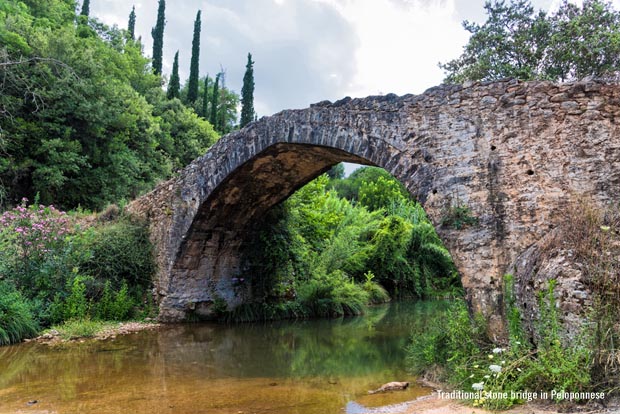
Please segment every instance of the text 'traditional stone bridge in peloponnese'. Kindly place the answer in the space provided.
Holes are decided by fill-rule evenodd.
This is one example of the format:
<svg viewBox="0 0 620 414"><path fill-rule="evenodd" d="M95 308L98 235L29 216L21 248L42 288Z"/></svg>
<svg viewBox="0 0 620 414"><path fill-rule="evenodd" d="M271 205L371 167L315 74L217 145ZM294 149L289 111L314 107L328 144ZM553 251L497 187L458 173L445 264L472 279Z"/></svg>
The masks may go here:
<svg viewBox="0 0 620 414"><path fill-rule="evenodd" d="M154 191L131 203L129 210L148 219L160 269L155 282L160 308L160 319L167 321L183 320L188 312L208 315L216 297L225 299L231 307L245 299L232 286L232 278L241 274L240 250L249 229L265 212L312 179L340 161L381 166L395 176L423 206L455 260L472 309L485 313L493 325L500 323L502 304L502 276L514 265L520 253L549 232L564 217L563 212L572 196L582 195L601 205L620 198L620 84L600 81L583 81L560 85L547 82L526 83L508 80L492 83L438 86L420 95L388 95L319 103L303 110L288 110L266 117L222 138L204 155L185 168L177 177L158 186ZM447 205L468 205L480 224L459 230L438 226Z"/></svg>

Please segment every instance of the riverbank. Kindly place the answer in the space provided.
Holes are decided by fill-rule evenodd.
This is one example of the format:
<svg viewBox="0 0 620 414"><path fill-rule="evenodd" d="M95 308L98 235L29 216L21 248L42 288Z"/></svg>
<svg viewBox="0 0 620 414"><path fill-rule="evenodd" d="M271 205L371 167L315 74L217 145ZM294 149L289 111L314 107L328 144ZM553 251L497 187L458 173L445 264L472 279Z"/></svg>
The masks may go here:
<svg viewBox="0 0 620 414"><path fill-rule="evenodd" d="M67 324L46 331L36 338L26 340L23 342L36 342L51 345L70 342L82 342L86 340L102 340L115 339L117 336L131 334L146 330L151 330L159 328L162 325L153 321L131 321L127 322L97 322L91 327L84 329L82 324L78 330L74 329Z"/></svg>

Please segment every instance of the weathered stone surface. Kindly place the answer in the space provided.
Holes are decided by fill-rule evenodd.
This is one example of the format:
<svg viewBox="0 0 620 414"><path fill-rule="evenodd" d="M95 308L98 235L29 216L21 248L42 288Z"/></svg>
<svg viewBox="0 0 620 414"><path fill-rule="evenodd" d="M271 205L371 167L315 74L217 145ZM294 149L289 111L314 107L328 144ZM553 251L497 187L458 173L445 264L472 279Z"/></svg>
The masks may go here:
<svg viewBox="0 0 620 414"><path fill-rule="evenodd" d="M188 310L207 314L216 297L223 298L231 305L239 303L250 293L233 287L230 279L240 272L239 252L249 225L295 190L340 160L377 165L391 172L421 202L433 222L439 224L445 205L457 203L469 206L479 220L479 225L457 231L438 226L438 230L456 262L472 309L484 313L496 329L501 325L502 277L519 255L548 233L556 224L570 195L581 194L600 204L619 197L620 188L620 85L592 80L559 85L548 82L523 83L508 79L500 82L433 87L421 95L388 95L320 103L304 110L288 110L258 121L222 139L177 176L131 204L128 209L149 219L152 239L156 245L159 274L155 282L160 302L161 320L181 320Z"/></svg>

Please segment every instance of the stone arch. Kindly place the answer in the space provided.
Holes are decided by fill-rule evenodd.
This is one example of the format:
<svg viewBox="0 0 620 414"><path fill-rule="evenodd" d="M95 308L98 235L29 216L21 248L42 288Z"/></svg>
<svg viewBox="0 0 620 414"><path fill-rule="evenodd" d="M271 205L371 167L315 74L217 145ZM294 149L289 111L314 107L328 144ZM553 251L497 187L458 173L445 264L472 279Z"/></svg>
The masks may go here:
<svg viewBox="0 0 620 414"><path fill-rule="evenodd" d="M238 246L245 224L338 161L351 161L381 166L397 178L424 207L456 262L472 310L484 313L490 319L492 331L501 325L502 277L521 252L548 233L561 218L561 211L571 193L585 194L600 204L620 195L620 144L618 99L620 86L596 81L557 85L547 82L524 83L508 80L502 82L467 85L444 85L417 95L372 97L319 103L306 109L284 111L222 138L205 154L180 172L179 176L132 203L129 210L148 219L160 269L155 284L159 298L161 320L182 320L187 311L208 307L214 292L226 292L225 276L238 271ZM478 225L459 230L439 226L442 215L451 204L467 205L478 219Z"/></svg>

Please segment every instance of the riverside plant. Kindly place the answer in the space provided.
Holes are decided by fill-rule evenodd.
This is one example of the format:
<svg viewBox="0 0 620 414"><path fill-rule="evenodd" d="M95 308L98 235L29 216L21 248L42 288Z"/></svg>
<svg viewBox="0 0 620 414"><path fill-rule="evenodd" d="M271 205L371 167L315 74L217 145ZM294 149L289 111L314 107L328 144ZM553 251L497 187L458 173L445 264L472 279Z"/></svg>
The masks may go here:
<svg viewBox="0 0 620 414"><path fill-rule="evenodd" d="M64 240L64 236L70 232L71 223L69 218L65 212L59 210L53 206L34 205L28 206L28 198L23 198L21 204L11 210L4 212L0 217L0 231L3 240L11 242L16 248L17 257L23 261L38 260L58 247Z"/></svg>

